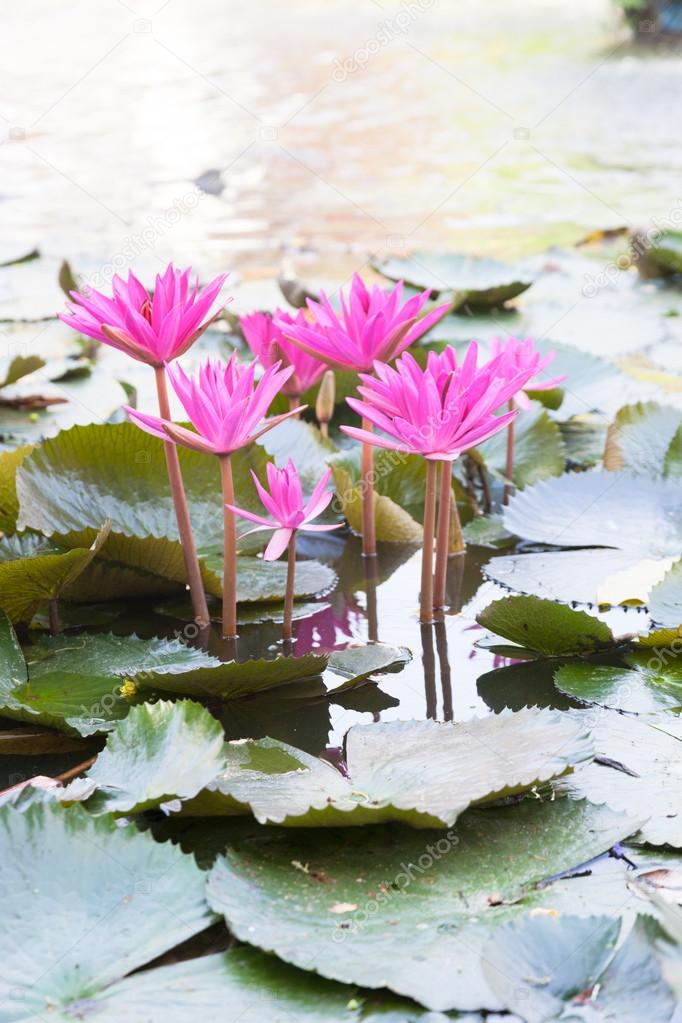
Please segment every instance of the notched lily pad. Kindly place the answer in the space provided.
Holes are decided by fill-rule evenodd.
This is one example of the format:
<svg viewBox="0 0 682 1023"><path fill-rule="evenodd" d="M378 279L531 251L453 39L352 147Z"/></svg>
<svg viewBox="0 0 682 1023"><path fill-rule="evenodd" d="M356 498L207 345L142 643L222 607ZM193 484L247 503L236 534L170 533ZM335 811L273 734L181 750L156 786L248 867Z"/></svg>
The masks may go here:
<svg viewBox="0 0 682 1023"><path fill-rule="evenodd" d="M12 917L12 929L6 931L0 970L0 1002L7 1020L41 1019L47 1010L55 1019L79 1018L109 986L211 925L213 918L204 898L204 877L194 861L170 843L157 843L150 834L141 834L133 827L119 827L111 816L94 819L78 806L65 810L55 804L29 807L24 813L10 807L0 809L0 869L6 910Z"/></svg>
<svg viewBox="0 0 682 1023"><path fill-rule="evenodd" d="M529 799L516 806L469 811L453 829L428 832L384 826L355 829L340 843L338 833L321 829L301 831L273 828L252 837L232 838L228 854L218 859L209 876L207 894L210 905L224 916L231 930L239 939L277 955L282 960L339 981L389 989L413 998L434 1011L504 1008L483 974L482 950L497 926L530 911L567 911L589 916L595 910L580 897L581 878L537 888L537 883L593 858L630 833L638 824L606 808L565 800L545 803ZM621 886L616 908L626 903Z"/></svg>
<svg viewBox="0 0 682 1023"><path fill-rule="evenodd" d="M527 290L535 280L535 273L492 259L450 252L418 251L407 257L391 257L372 261L372 266L380 273L394 281L402 280L417 288L430 288L435 295L445 291L455 293L455 310L466 304L473 308L496 308Z"/></svg>
<svg viewBox="0 0 682 1023"><path fill-rule="evenodd" d="M477 616L477 622L487 629L524 648L549 656L591 653L614 645L615 641L609 626L596 618L581 611L576 611L555 602L531 596L508 597L492 603Z"/></svg>

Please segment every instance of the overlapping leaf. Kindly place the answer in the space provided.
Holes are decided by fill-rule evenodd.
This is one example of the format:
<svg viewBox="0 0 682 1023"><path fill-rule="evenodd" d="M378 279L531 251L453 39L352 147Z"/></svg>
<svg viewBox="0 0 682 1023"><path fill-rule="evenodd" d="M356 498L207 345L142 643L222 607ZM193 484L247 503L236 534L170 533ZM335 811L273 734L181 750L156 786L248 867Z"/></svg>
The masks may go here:
<svg viewBox="0 0 682 1023"><path fill-rule="evenodd" d="M82 1016L91 1000L115 982L207 927L213 920L204 897L204 878L192 859L169 843L158 843L133 827L119 828L111 816L94 819L77 806L66 811L55 805L31 807L23 813L8 806L0 811L0 872L6 912L13 925L5 930L0 965L0 1019L5 1023L41 1019L47 1012L51 1019L70 1020Z"/></svg>

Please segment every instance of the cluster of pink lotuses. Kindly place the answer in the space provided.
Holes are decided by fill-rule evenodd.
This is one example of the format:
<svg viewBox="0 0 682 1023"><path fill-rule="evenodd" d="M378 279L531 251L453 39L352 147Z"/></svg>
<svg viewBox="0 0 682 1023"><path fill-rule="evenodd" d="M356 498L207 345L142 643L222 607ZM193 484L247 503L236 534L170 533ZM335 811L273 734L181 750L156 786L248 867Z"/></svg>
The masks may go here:
<svg viewBox="0 0 682 1023"><path fill-rule="evenodd" d="M193 378L169 363L187 351L219 314L212 311L226 277L222 274L202 289L191 281L191 271L168 267L150 294L131 272L126 280L114 277L112 297L95 291L75 293L62 319L77 330L152 366L156 376L159 416L127 408L130 418L142 429L164 441L169 477L196 621L205 627L209 620L176 445L217 456L221 466L224 519L223 636L236 637L236 514L256 523L258 529L275 529L263 557L272 561L289 549L284 636L291 640L296 531L327 531L339 525L312 525L332 499L327 470L306 503L295 464L267 468L268 491L254 475L256 489L269 518L235 506L231 455L306 407L299 398L332 367L360 371L359 398L346 399L362 421L361 427L341 426L342 431L363 443L363 553L375 554L372 448L376 446L423 456L427 465L420 616L427 623L445 602L445 581L452 526L461 539L457 508L452 493L452 462L465 452L506 427L509 432L512 456L508 463L508 484L513 470L513 423L518 408L529 405L525 391L556 387L563 377L537 381L553 356L541 357L530 340L496 342L490 359L479 366L478 346L472 341L461 363L454 349L429 353L423 368L406 350L448 312L447 304L425 312L429 291L404 299L402 282L389 291L376 286L368 288L356 274L336 310L325 295L294 317L279 309L272 315L257 312L241 318L242 332L256 359L242 365L234 353L226 364L208 359ZM194 429L172 422L167 388L168 378ZM271 403L280 392L289 398L290 411L267 418ZM434 587L433 564L437 466L441 472Z"/></svg>

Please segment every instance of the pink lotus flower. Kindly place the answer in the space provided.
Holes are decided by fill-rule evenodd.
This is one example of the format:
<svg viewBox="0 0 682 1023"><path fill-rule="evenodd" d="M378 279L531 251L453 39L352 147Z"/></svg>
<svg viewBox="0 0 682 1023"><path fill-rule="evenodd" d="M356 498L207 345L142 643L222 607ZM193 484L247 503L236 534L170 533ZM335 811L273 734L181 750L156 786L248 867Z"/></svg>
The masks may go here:
<svg viewBox="0 0 682 1023"><path fill-rule="evenodd" d="M341 294L341 313L336 312L322 291L319 303L309 299L307 304L311 322L305 319L292 325L281 319L275 319L275 324L291 341L305 352L333 367L370 372L375 361L390 362L431 328L449 309L448 303L440 306L418 320L418 316L430 297L429 289L403 302L403 285L400 281L390 292L376 285L368 289L358 274L354 274L348 298Z"/></svg>
<svg viewBox="0 0 682 1023"><path fill-rule="evenodd" d="M116 275L112 282L113 293L111 297L93 289L86 294L71 292L72 304L67 303L68 312L60 315L60 319L81 333L122 351L139 361L158 367L182 355L220 314L220 310L206 320L227 276L219 275L200 292L198 282L190 284L191 267L182 271L169 264L163 275L157 275L152 297L133 273L129 272L127 281Z"/></svg>
<svg viewBox="0 0 682 1023"><path fill-rule="evenodd" d="M551 363L555 357L555 352L548 353L544 358L534 347L533 340L529 338L522 340L510 337L506 343L497 337L492 343L492 360L497 359L502 372L511 374L515 371L527 373L529 383L518 391L513 398L514 403L521 409L527 410L533 407L526 393L527 390L536 391L550 390L556 387L566 379L566 374L542 380L535 380L536 376L544 371Z"/></svg>
<svg viewBox="0 0 682 1023"><path fill-rule="evenodd" d="M305 352L285 337L283 325L305 326L308 322L305 313L300 310L294 319L286 310L276 309L272 315L266 313L256 312L240 317L240 324L248 346L264 367L270 367L276 362L293 367L293 373L282 389L285 395L296 398L319 381L327 368L325 363Z"/></svg>
<svg viewBox="0 0 682 1023"><path fill-rule="evenodd" d="M331 470L327 470L315 488L308 502L304 503L302 488L296 468L291 457L286 466L280 469L270 462L266 470L270 493L264 488L252 470L252 476L262 504L272 517L270 519L233 505L226 505L232 512L259 525L247 532L252 533L265 529L276 529L263 555L265 561L277 560L286 548L297 529L312 532L324 532L339 529L341 524L327 525L310 525L332 501L333 492L325 490L331 476Z"/></svg>
<svg viewBox="0 0 682 1023"><path fill-rule="evenodd" d="M406 453L416 453L435 461L453 461L463 452L481 443L504 428L517 414L513 411L498 416L494 413L512 398L527 380L525 373L514 372L513 376L503 376L495 363L476 368L477 348L472 344L461 366L450 372L445 371L446 359L453 360L454 354L429 360L424 370L409 353L404 354L394 368L378 362L374 366L376 377L361 373L361 385L358 389L364 400L348 398L348 404L363 417L388 436L383 436L360 428L341 426L343 432L365 443Z"/></svg>
<svg viewBox="0 0 682 1023"><path fill-rule="evenodd" d="M274 417L264 422L264 418L273 399L293 372L293 368L280 369L278 364L266 369L262 377L255 383L255 364L240 365L234 353L227 364L207 359L194 378L189 377L180 366L168 369L168 375L175 391L196 431L192 431L163 418L143 413L126 406L129 417L143 430L163 440L170 439L186 447L203 452L224 456L249 444L282 421L302 410L304 406Z"/></svg>

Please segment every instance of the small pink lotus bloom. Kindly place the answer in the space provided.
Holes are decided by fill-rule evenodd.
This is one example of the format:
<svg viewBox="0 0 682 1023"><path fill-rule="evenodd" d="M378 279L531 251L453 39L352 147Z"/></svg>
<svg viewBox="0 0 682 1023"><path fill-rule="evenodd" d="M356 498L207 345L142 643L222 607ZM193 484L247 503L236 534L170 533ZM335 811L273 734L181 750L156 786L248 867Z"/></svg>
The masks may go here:
<svg viewBox="0 0 682 1023"><path fill-rule="evenodd" d="M292 325L276 318L275 323L290 340L305 352L336 368L370 372L375 361L389 362L398 356L446 314L450 306L445 303L418 320L420 313L430 297L429 289L403 302L403 283L399 281L390 292L376 285L368 289L358 274L354 274L348 297L341 294L341 313L333 308L325 293L321 292L320 301L307 300L309 317Z"/></svg>
<svg viewBox="0 0 682 1023"><path fill-rule="evenodd" d="M551 363L557 354L552 351L543 358L535 348L531 338L522 340L511 337L505 342L498 338L492 341L492 360L496 360L503 372L513 373L514 370L528 374L528 384L514 395L514 403L524 411L533 407L525 391L540 391L554 389L566 379L566 374L542 380L535 380L536 376L544 371Z"/></svg>
<svg viewBox="0 0 682 1023"><path fill-rule="evenodd" d="M318 382L327 368L325 363L305 352L287 338L284 333L284 326L303 326L309 323L302 309L294 318L286 310L276 309L273 314L256 312L240 317L240 324L248 346L264 367L272 366L276 362L293 367L293 373L282 389L283 393L289 397L297 397Z"/></svg>
<svg viewBox="0 0 682 1023"><path fill-rule="evenodd" d="M453 461L463 452L481 443L504 428L516 415L515 410L496 417L496 412L510 400L527 379L524 373L506 377L493 372L485 365L476 370L476 346L472 345L459 369L446 373L440 356L423 370L409 353L404 354L394 368L378 362L374 366L376 377L361 373L361 384L358 389L364 400L348 398L348 405L388 436L353 427L341 426L343 432L366 443L406 453L420 454L429 460Z"/></svg>
<svg viewBox="0 0 682 1023"><path fill-rule="evenodd" d="M325 532L340 528L341 523L330 525L310 525L332 501L333 491L325 490L331 476L331 470L327 470L315 488L308 502L304 504L301 483L292 458L282 470L269 462L266 470L270 493L263 487L253 471L252 476L262 504L271 515L271 519L232 505L226 505L233 513L258 524L250 533L266 529L276 529L262 557L269 561L276 560L285 551L293 534L298 530L313 532Z"/></svg>
<svg viewBox="0 0 682 1023"><path fill-rule="evenodd" d="M234 353L227 364L207 359L194 378L189 377L180 366L169 368L167 372L172 385L196 431L192 431L167 420L126 407L128 415L141 429L163 440L169 439L191 449L223 456L247 445L288 417L299 413L305 405L263 421L272 400L292 374L293 368L280 369L278 363L267 369L259 380L255 381L255 363L240 365Z"/></svg>
<svg viewBox="0 0 682 1023"><path fill-rule="evenodd" d="M180 271L169 264L163 275L157 275L152 296L131 271L126 280L115 274L112 283L113 293L111 297L93 289L86 294L71 292L72 303L67 303L68 312L60 315L60 319L79 332L124 352L139 361L158 367L182 355L220 314L220 310L206 320L227 276L221 274L199 291L198 279L192 286L190 280L191 268Z"/></svg>

